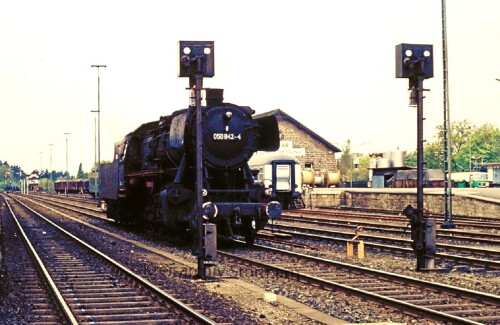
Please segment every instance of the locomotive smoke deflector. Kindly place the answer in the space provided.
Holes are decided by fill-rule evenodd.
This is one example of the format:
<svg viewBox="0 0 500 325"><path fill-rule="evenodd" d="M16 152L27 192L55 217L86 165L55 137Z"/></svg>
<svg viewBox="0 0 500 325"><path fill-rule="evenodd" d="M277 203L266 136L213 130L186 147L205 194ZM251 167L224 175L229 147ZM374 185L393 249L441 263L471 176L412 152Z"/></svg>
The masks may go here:
<svg viewBox="0 0 500 325"><path fill-rule="evenodd" d="M258 151L275 151L279 149L280 145L279 134L279 130L278 123L275 116L265 116L254 120L258 123L258 136L256 146Z"/></svg>

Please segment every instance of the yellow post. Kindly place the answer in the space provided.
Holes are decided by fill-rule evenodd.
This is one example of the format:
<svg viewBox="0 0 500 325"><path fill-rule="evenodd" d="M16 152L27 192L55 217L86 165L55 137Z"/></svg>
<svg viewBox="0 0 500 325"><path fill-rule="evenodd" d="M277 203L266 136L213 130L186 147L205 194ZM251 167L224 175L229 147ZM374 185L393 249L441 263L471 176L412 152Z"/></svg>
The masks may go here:
<svg viewBox="0 0 500 325"><path fill-rule="evenodd" d="M365 256L364 251L364 243L363 241L359 241L349 240L345 243L347 243L347 257L353 257L355 248L356 246L357 252L357 257L360 259L364 259Z"/></svg>
<svg viewBox="0 0 500 325"><path fill-rule="evenodd" d="M358 245L358 258L360 259L364 259L364 243L363 241L359 241L357 247Z"/></svg>
<svg viewBox="0 0 500 325"><path fill-rule="evenodd" d="M362 234L363 230L363 227L359 226L358 226L355 231L355 235L351 240L347 240L347 257L353 257L354 255L354 247L356 243L357 249L357 254L359 259L364 259L364 242L360 240L355 240Z"/></svg>
<svg viewBox="0 0 500 325"><path fill-rule="evenodd" d="M347 257L352 257L354 254L354 245L353 241L347 241Z"/></svg>

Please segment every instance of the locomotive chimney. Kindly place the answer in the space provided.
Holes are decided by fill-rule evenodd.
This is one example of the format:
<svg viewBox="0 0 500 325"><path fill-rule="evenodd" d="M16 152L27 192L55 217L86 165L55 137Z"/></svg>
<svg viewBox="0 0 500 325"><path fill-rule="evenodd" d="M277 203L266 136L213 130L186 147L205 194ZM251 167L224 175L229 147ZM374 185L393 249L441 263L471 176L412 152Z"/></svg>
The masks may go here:
<svg viewBox="0 0 500 325"><path fill-rule="evenodd" d="M223 102L223 89L211 88L207 88L206 91L206 102L207 106L222 104Z"/></svg>

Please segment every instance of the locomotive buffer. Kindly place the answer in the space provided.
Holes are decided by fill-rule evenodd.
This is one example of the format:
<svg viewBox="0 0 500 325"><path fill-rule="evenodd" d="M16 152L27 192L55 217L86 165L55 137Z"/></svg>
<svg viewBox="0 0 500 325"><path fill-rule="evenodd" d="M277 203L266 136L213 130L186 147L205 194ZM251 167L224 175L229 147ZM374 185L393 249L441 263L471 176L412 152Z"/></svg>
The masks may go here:
<svg viewBox="0 0 500 325"><path fill-rule="evenodd" d="M201 93L204 77L214 77L214 41L179 41L179 72L178 77L189 77L189 89L194 90L196 106L196 195L195 193L196 205L197 237L196 244L193 254L198 257L198 272L197 276L202 279L206 279L206 266L213 265L216 261L216 254L217 250L216 243L216 228L215 224L207 223L203 222L203 192L202 173L203 169L202 152L203 145L202 138Z"/></svg>

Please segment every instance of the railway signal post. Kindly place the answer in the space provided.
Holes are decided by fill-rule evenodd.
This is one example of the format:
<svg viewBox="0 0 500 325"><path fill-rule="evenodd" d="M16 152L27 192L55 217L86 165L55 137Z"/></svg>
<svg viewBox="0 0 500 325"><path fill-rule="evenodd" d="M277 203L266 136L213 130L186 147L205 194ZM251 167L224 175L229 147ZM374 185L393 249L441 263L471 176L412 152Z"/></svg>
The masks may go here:
<svg viewBox="0 0 500 325"><path fill-rule="evenodd" d="M196 202L197 238L194 253L198 258L198 277L202 279L206 279L206 266L212 262L216 251L216 230L215 225L203 223L203 171L202 150L203 146L202 139L201 92L203 85L203 77L209 77L210 78L214 76L214 41L179 41L179 77L189 77L189 89L194 91L195 95L196 115Z"/></svg>
<svg viewBox="0 0 500 325"><path fill-rule="evenodd" d="M434 269L434 262L436 249L435 220L424 217L423 198L424 161L423 134L423 90L423 80L433 77L433 45L409 44L403 44L396 45L396 78L406 78L409 80L410 100L410 106L417 107L417 207L416 209L409 205L402 212L409 220L411 228L412 247L414 250L417 260L416 271L422 271Z"/></svg>

